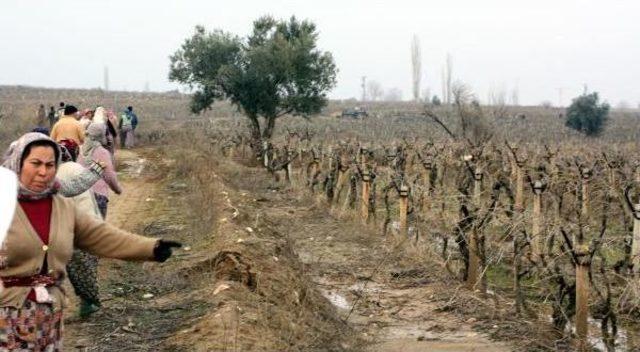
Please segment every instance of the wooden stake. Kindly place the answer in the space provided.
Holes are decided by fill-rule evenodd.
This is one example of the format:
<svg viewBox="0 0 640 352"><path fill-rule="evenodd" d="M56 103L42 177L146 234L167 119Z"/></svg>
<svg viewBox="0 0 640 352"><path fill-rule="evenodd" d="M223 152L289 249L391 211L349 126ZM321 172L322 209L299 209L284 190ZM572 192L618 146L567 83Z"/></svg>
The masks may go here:
<svg viewBox="0 0 640 352"><path fill-rule="evenodd" d="M524 210L524 183L523 166L520 162L516 162L516 185L515 202L514 207L517 213L522 213Z"/></svg>
<svg viewBox="0 0 640 352"><path fill-rule="evenodd" d="M509 160L510 160L511 168L511 177L514 182L516 181L517 177L517 172L518 168L517 161L517 154L518 148L517 146L513 146L512 148L511 146L512 154Z"/></svg>
<svg viewBox="0 0 640 352"><path fill-rule="evenodd" d="M363 179L362 186L361 210L361 217L365 223L368 221L369 215L369 202L371 182L371 177L367 170L363 172L362 179Z"/></svg>
<svg viewBox="0 0 640 352"><path fill-rule="evenodd" d="M269 166L268 147L268 142L264 141L263 144L262 151L263 149L263 165L265 168Z"/></svg>
<svg viewBox="0 0 640 352"><path fill-rule="evenodd" d="M578 238L574 238L576 257L577 257L576 270L576 309L575 320L577 339L577 351L584 352L588 351L588 329L589 285L589 251L588 244L586 244L582 234ZM591 170L587 168L580 169L582 187L581 194L581 225L583 228L580 233L587 227L588 216L589 212L589 180L591 176Z"/></svg>
<svg viewBox="0 0 640 352"><path fill-rule="evenodd" d="M534 193L533 203L532 226L531 232L533 241L532 242L532 249L535 260L541 257L543 253L544 244L544 240L541 236L542 212L541 200L541 196L543 191L543 185L541 181L535 181L533 189Z"/></svg>
<svg viewBox="0 0 640 352"><path fill-rule="evenodd" d="M483 272L482 263L480 256L480 250L481 252L478 230L475 223L472 228L472 231L469 237L469 265L467 277L467 287L471 290L480 289L481 293L486 293L486 286L482 281ZM482 190L483 169L477 168L474 174L474 185L473 202L477 211L479 211L481 203L480 198Z"/></svg>
<svg viewBox="0 0 640 352"><path fill-rule="evenodd" d="M431 188L431 177L432 165L430 161L425 161L423 164L423 178L424 182L423 185L424 189L423 196L423 201L422 205L425 216L430 212L430 200L429 198L431 194L430 192Z"/></svg>
<svg viewBox="0 0 640 352"><path fill-rule="evenodd" d="M341 165L339 167L337 181L335 189L335 193L334 197L337 204L338 203L343 190L347 172L348 168L346 165Z"/></svg>
<svg viewBox="0 0 640 352"><path fill-rule="evenodd" d="M290 160L286 167L286 179L288 183L293 185L294 184L293 177L293 171L294 173L293 166L293 159L292 161L293 152L288 150L287 155L288 160Z"/></svg>
<svg viewBox="0 0 640 352"><path fill-rule="evenodd" d="M406 238L408 234L407 220L408 206L408 198L409 188L404 184L400 186L399 195L399 233L402 238Z"/></svg>
<svg viewBox="0 0 640 352"><path fill-rule="evenodd" d="M577 246L576 247L576 255L578 261L576 265L576 309L575 320L577 340L577 350L580 352L584 352L588 351L588 319L589 313L588 309L589 305L589 291L590 287L589 280L589 261L588 246L582 244Z"/></svg>
<svg viewBox="0 0 640 352"><path fill-rule="evenodd" d="M316 157L314 157L314 159L311 165L308 177L308 184L311 185L312 185L314 178L317 173L320 162L320 159Z"/></svg>
<svg viewBox="0 0 640 352"><path fill-rule="evenodd" d="M634 220L632 250L632 256L633 270L636 275L640 275L640 220L638 220L640 217L640 203L634 205Z"/></svg>

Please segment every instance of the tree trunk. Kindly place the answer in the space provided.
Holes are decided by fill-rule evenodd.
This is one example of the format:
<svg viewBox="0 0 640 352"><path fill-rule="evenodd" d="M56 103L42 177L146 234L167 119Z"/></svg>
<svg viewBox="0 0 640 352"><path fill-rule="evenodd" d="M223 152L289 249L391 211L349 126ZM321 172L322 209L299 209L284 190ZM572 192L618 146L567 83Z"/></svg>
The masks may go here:
<svg viewBox="0 0 640 352"><path fill-rule="evenodd" d="M270 139L272 136L274 131L276 118L275 116L265 116L266 124L266 125L263 131L262 138L266 139Z"/></svg>
<svg viewBox="0 0 640 352"><path fill-rule="evenodd" d="M260 158L263 152L262 147L262 143L261 130L259 122L257 116L253 115L249 115L248 117L250 121L251 135L251 140L250 145L253 151L256 158Z"/></svg>

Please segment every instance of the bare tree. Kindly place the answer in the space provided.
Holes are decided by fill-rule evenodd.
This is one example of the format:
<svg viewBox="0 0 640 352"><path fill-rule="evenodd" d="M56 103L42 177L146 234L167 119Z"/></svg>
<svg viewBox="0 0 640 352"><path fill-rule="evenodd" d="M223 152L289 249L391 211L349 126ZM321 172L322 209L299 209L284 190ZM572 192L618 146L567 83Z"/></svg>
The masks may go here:
<svg viewBox="0 0 640 352"><path fill-rule="evenodd" d="M367 92L366 87L367 89L366 82L366 76L362 76L361 79L362 96L362 100L360 100L364 103L366 100L367 96Z"/></svg>
<svg viewBox="0 0 640 352"><path fill-rule="evenodd" d="M446 76L444 67L442 68L441 69L441 95L444 104L447 104L447 91Z"/></svg>
<svg viewBox="0 0 640 352"><path fill-rule="evenodd" d="M517 85L512 89L511 96L511 102L513 106L519 106L519 90Z"/></svg>
<svg viewBox="0 0 640 352"><path fill-rule="evenodd" d="M431 101L431 89L427 87L422 90L422 95L421 95L424 102L428 102L427 103Z"/></svg>
<svg viewBox="0 0 640 352"><path fill-rule="evenodd" d="M444 122L446 121L429 107L425 107L424 114L442 127L447 134L453 139L463 141L472 149L482 146L491 140L494 135L494 127L490 124L478 102L477 98L466 85L460 82L456 82L451 88L452 103L452 108L453 116L458 117L448 124Z"/></svg>
<svg viewBox="0 0 640 352"><path fill-rule="evenodd" d="M508 114L507 103L506 91L502 88L500 89L492 89L489 93L488 99L489 99L488 103L490 111L494 119L499 119L506 118Z"/></svg>
<svg viewBox="0 0 640 352"><path fill-rule="evenodd" d="M453 75L453 60L451 54L447 53L446 63L445 70L445 90L446 88L445 102L447 105L452 103Z"/></svg>
<svg viewBox="0 0 640 352"><path fill-rule="evenodd" d="M414 34L412 39L411 46L412 75L412 79L413 97L415 101L419 101L420 97L421 70L421 51L420 42L418 36Z"/></svg>
<svg viewBox="0 0 640 352"><path fill-rule="evenodd" d="M367 88L369 99L372 101L377 101L381 100L384 94L384 91L380 83L374 80L369 80L367 84Z"/></svg>

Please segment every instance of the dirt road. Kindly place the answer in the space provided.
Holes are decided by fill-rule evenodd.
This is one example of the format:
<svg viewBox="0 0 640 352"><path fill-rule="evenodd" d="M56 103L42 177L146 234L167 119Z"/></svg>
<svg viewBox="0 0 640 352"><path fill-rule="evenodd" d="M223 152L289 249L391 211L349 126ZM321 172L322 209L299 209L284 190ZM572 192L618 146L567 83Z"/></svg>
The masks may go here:
<svg viewBox="0 0 640 352"><path fill-rule="evenodd" d="M157 351L165 338L197 316L204 314L208 306L196 300L181 297L174 299L159 299L178 292L188 292L192 289L186 281L176 277L172 269L179 263L175 259L170 263L128 263L115 260L101 259L99 267L99 281L102 309L87 319L82 320L77 317L77 299L68 284L70 302L66 313L64 350L95 351L112 351L116 350L139 351ZM110 197L107 221L128 231L159 237L157 231L176 239L181 233L172 230L178 228L180 220L175 217L176 210L159 201L158 193L160 188L157 169L162 160L151 153L147 155L140 151L123 150L118 152L118 176L124 191L123 195Z"/></svg>

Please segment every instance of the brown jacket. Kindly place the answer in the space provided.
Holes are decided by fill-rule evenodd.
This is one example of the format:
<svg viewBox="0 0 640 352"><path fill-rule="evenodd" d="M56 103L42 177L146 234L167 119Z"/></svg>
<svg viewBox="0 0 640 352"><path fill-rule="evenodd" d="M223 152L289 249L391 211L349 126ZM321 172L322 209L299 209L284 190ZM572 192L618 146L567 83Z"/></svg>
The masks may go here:
<svg viewBox="0 0 640 352"><path fill-rule="evenodd" d="M156 240L128 233L83 212L76 211L73 200L55 194L53 201L50 228L50 237L49 244L45 246L31 225L20 205L16 205L15 216L7 234L3 250L5 266L0 269L0 277L26 277L40 273L46 253L49 274L57 280L57 285L47 288L54 301L54 308L59 309L65 306L65 293L60 286L66 277L66 265L70 261L74 246L101 257L129 260L152 260ZM31 287L12 287L3 289L0 295L0 307L22 307L26 298L30 291Z"/></svg>
<svg viewBox="0 0 640 352"><path fill-rule="evenodd" d="M51 131L50 136L54 141L59 142L65 139L70 139L75 141L79 145L83 144L85 139L85 133L84 129L80 123L72 116L64 116L54 125Z"/></svg>

